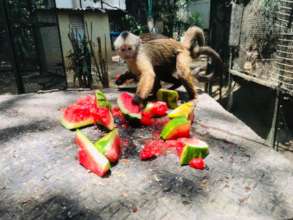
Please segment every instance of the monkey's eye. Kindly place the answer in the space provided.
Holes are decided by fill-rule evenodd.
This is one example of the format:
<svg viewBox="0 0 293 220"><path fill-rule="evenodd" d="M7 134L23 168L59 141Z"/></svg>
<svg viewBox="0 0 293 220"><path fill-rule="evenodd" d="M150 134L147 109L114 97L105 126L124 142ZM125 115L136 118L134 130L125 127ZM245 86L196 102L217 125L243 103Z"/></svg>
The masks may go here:
<svg viewBox="0 0 293 220"><path fill-rule="evenodd" d="M130 47L128 47L129 52L132 48Z"/></svg>
<svg viewBox="0 0 293 220"><path fill-rule="evenodd" d="M125 52L125 49L123 48L120 50L123 52Z"/></svg>

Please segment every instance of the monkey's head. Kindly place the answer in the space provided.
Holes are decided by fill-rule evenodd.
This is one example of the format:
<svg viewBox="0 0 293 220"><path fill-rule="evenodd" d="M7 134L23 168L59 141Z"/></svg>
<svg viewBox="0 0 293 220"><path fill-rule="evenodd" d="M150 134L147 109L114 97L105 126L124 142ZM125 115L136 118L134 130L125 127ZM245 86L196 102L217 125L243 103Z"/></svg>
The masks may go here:
<svg viewBox="0 0 293 220"><path fill-rule="evenodd" d="M127 60L135 59L137 54L138 48L141 42L141 39L137 36L129 32L125 31L123 31L114 42L114 46L117 51L119 55L122 59Z"/></svg>

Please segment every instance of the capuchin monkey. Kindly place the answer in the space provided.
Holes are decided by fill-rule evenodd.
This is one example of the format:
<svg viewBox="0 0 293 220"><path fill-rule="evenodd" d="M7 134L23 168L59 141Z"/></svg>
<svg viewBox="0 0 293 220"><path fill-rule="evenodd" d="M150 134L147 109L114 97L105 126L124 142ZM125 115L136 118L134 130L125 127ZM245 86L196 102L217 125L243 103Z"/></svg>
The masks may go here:
<svg viewBox="0 0 293 220"><path fill-rule="evenodd" d="M141 103L146 99L147 99L151 92L155 93L160 87L160 81L170 82L177 86L182 85L184 86L189 96L189 99L196 99L196 93L195 82L194 82L191 74L190 65L193 57L197 56L197 54L193 54L196 46L202 46L204 43L204 35L200 28L194 26L189 28L184 35L183 41L180 43L173 39L158 39L152 40L142 43L142 40L137 36L129 32L123 31L114 42L114 46L121 58L126 61L130 73L134 74L138 79L138 83L134 102Z"/></svg>

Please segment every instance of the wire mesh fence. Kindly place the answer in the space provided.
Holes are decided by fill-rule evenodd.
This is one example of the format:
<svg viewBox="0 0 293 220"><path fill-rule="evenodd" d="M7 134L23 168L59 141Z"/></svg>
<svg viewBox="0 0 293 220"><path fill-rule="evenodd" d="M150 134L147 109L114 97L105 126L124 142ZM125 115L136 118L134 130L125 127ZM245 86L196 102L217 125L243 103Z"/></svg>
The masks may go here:
<svg viewBox="0 0 293 220"><path fill-rule="evenodd" d="M293 29L292 25L293 15L293 0L251 0L245 5L240 5L234 7L235 17L232 21L230 35L230 46L234 47L234 52L232 60L233 69L243 74L245 78L249 77L256 82L264 82L262 84L274 88L278 88L287 93L293 95ZM232 23L238 22L238 26Z"/></svg>
<svg viewBox="0 0 293 220"><path fill-rule="evenodd" d="M274 66L272 71L274 72L273 77L273 81L278 84L278 87L288 93L293 94L293 31L292 27L293 11L293 1L289 0L280 0L278 13L277 14L277 21L276 25L279 30L279 38L276 46L276 50Z"/></svg>

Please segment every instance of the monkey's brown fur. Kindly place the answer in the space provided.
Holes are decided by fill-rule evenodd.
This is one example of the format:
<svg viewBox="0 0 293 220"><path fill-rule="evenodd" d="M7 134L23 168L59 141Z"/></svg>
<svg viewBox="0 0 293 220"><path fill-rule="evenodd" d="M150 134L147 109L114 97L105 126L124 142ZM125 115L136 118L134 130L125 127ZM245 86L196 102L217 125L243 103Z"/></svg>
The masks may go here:
<svg viewBox="0 0 293 220"><path fill-rule="evenodd" d="M166 39L170 38L166 36L161 34L153 33L144 33L139 36L142 41L142 43L145 43L152 40L161 39Z"/></svg>
<svg viewBox="0 0 293 220"><path fill-rule="evenodd" d="M194 42L198 36L197 35L197 27L191 27L186 32L183 43L180 43L173 39L159 39L137 44L138 40L135 35L128 33L123 33L119 36L114 44L117 49L119 54L127 63L130 71L139 77L139 79L136 94L142 100L146 99L152 91L153 87L156 87L155 82L161 80L165 81L173 77L172 74L176 72L177 79L180 80L187 91L190 99L195 99L196 95L195 84L191 75L190 66L192 59L194 46ZM134 44L130 44L133 40ZM194 37L192 39L192 33Z"/></svg>

